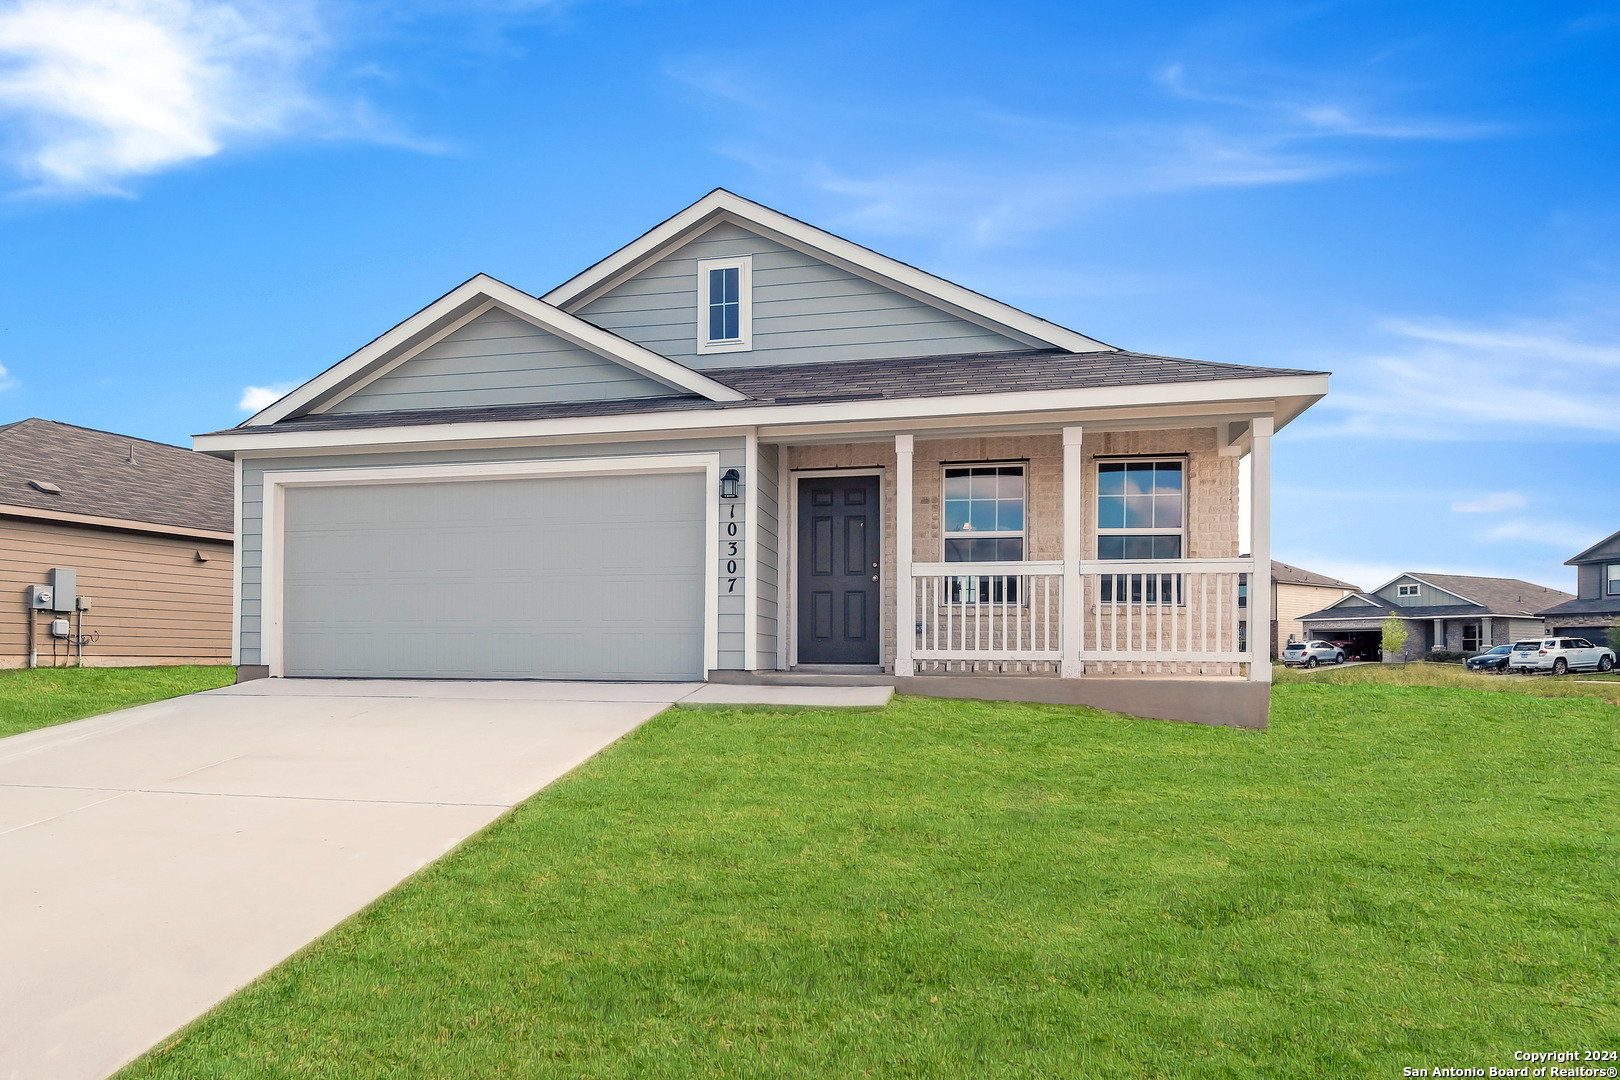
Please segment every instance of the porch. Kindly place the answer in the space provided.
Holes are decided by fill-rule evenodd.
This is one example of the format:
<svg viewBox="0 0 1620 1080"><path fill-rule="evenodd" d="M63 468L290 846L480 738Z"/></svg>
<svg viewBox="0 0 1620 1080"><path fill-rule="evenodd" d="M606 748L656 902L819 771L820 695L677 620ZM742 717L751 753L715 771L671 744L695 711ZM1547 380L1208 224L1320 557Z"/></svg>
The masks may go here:
<svg viewBox="0 0 1620 1080"><path fill-rule="evenodd" d="M824 600L806 582L835 570L833 560L813 556L804 518L824 513L808 503L810 488L857 476L871 476L882 496L881 549L869 567L881 625L867 628L882 644L851 676L889 680L907 693L1080 703L1145 715L1263 726L1270 674L1264 629L1269 625L1269 464L1272 417L1252 414L1193 426L1065 426L985 437L959 431L903 432L879 440L784 440L758 449L774 474L766 518L779 527L777 588L769 599L777 619L776 665L716 677L771 680L838 677L804 643L838 621L808 606ZM981 488L1001 493L999 506L969 505ZM1241 542L1240 512L1248 515L1249 544ZM1228 710L1211 704L1218 698L1241 703Z"/></svg>

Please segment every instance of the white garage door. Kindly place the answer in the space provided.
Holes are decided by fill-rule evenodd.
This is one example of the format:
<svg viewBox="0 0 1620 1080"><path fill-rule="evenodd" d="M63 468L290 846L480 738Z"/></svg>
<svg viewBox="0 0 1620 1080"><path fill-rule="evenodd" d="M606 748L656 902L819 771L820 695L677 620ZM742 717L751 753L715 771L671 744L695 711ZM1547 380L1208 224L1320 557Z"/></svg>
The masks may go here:
<svg viewBox="0 0 1620 1080"><path fill-rule="evenodd" d="M700 473L287 487L284 506L283 667L287 676L682 680L703 678L705 560L704 477Z"/></svg>

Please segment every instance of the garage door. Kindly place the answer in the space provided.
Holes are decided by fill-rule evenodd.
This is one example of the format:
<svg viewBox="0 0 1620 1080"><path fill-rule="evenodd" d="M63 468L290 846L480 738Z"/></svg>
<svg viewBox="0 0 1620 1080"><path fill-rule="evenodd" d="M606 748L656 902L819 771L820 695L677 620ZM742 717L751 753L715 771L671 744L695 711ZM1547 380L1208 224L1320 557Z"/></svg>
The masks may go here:
<svg viewBox="0 0 1620 1080"><path fill-rule="evenodd" d="M283 667L288 676L607 679L646 680L703 678L704 546L704 476L681 473L286 488L283 581Z"/></svg>

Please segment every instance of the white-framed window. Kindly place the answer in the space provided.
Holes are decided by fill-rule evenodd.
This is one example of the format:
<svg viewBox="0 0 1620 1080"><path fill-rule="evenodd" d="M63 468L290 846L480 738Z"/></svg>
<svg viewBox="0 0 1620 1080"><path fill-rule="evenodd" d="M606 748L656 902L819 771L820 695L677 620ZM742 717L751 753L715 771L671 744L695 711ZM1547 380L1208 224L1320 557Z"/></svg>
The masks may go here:
<svg viewBox="0 0 1620 1080"><path fill-rule="evenodd" d="M1099 560L1152 560L1185 558L1186 548L1186 459L1182 457L1102 460L1096 464L1097 556ZM1120 602L1140 603L1181 602L1181 575L1175 574L1104 575L1100 581L1102 603Z"/></svg>
<svg viewBox="0 0 1620 1080"><path fill-rule="evenodd" d="M942 530L945 562L974 563L1018 562L1026 559L1027 501L1026 466L1019 462L943 466ZM951 578L950 599L952 603L995 602L1017 602L1017 577L992 575Z"/></svg>
<svg viewBox="0 0 1620 1080"><path fill-rule="evenodd" d="M749 351L752 346L752 291L751 284L752 256L743 256L729 259L700 260L697 264L698 292L697 331L697 352L702 353Z"/></svg>
<svg viewBox="0 0 1620 1080"><path fill-rule="evenodd" d="M1611 563L1606 566L1606 572L1605 593L1610 596L1620 596L1620 563Z"/></svg>
<svg viewBox="0 0 1620 1080"><path fill-rule="evenodd" d="M1420 586L1417 584L1401 584L1397 586L1397 598L1414 598L1420 596Z"/></svg>

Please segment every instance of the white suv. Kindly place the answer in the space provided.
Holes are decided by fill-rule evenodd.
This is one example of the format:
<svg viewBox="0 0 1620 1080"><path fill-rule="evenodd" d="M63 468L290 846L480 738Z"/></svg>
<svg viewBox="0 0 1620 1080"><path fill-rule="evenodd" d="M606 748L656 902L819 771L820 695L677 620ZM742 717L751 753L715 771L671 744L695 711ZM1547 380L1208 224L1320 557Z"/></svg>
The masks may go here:
<svg viewBox="0 0 1620 1080"><path fill-rule="evenodd" d="M1548 671L1558 676L1572 670L1590 669L1605 673L1615 667L1616 655L1611 649L1594 645L1585 639L1568 637L1539 639L1516 642L1508 663L1511 671Z"/></svg>
<svg viewBox="0 0 1620 1080"><path fill-rule="evenodd" d="M1298 642L1287 643L1280 660L1286 665L1299 665L1309 668L1314 668L1323 663L1343 664L1347 656L1342 649L1327 642L1317 640L1306 643Z"/></svg>

